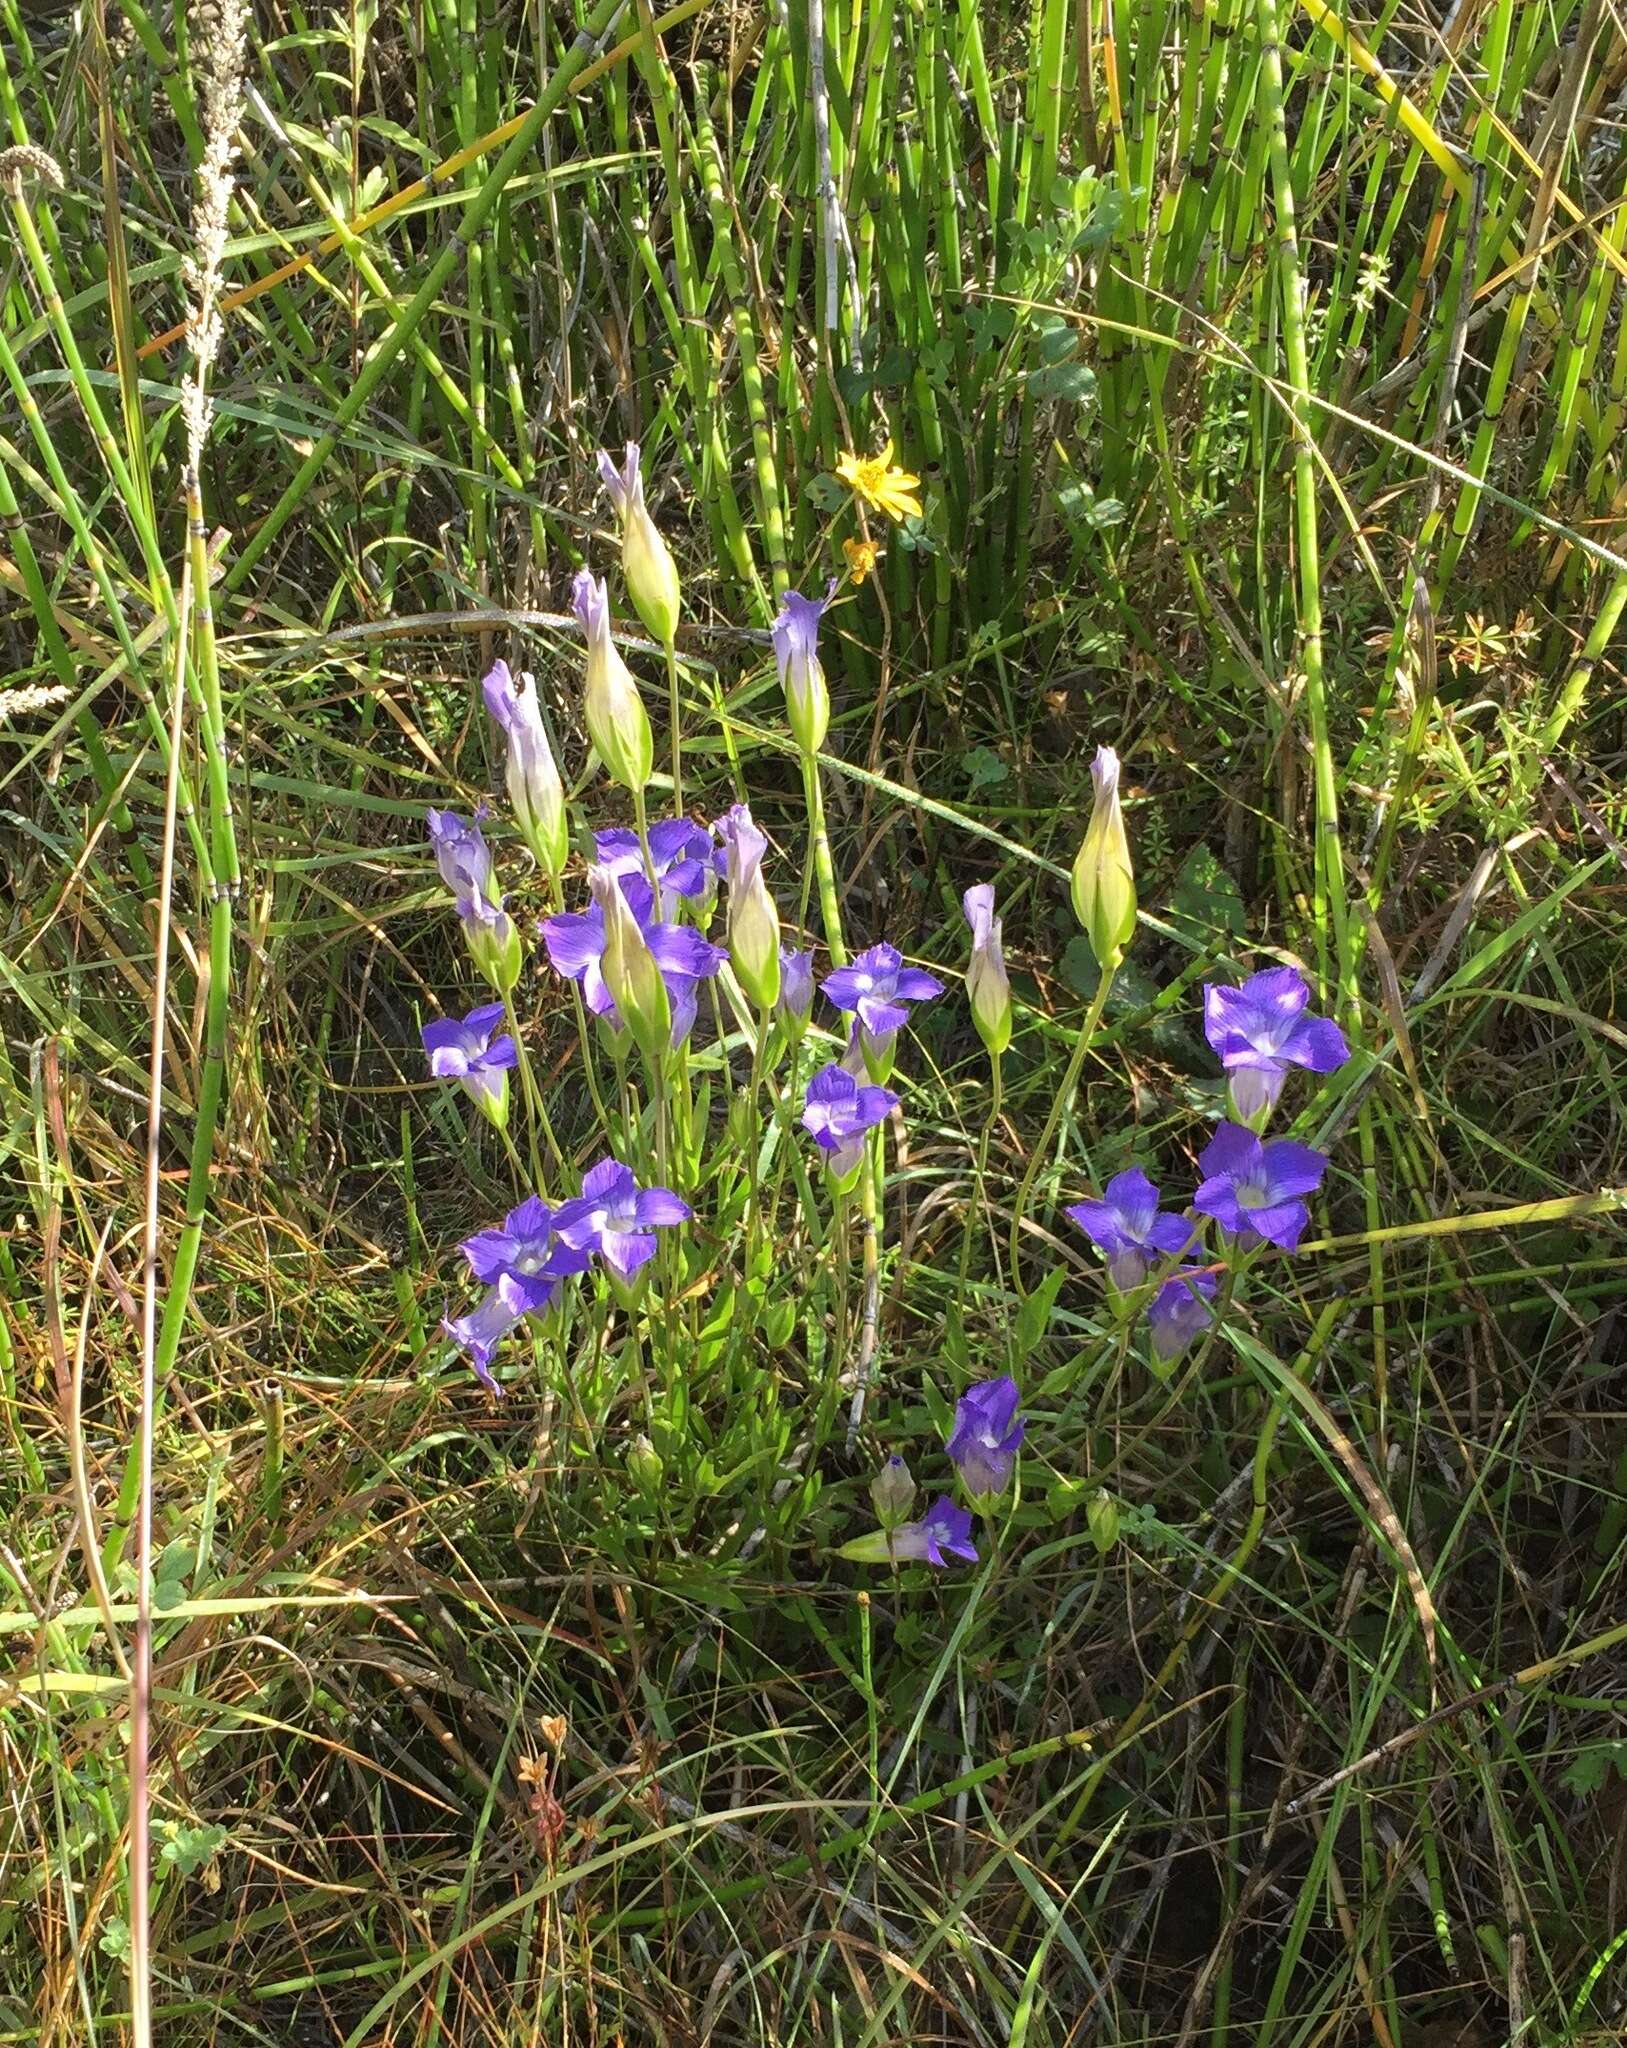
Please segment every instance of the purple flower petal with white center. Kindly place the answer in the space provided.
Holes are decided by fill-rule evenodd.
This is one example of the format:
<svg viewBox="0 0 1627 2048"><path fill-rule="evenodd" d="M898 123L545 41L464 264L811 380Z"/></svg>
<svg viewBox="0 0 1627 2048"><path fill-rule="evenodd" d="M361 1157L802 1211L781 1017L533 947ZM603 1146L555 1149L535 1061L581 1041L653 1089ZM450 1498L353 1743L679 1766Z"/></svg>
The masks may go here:
<svg viewBox="0 0 1627 2048"><path fill-rule="evenodd" d="M1159 1191L1140 1168L1131 1168L1109 1181L1100 1200L1090 1200L1068 1207L1065 1213L1107 1257L1109 1276L1115 1286L1126 1291L1141 1284L1151 1266L1162 1258L1186 1252L1196 1236L1193 1224L1181 1218L1159 1212Z"/></svg>
<svg viewBox="0 0 1627 2048"><path fill-rule="evenodd" d="M1017 1451L1024 1439L1025 1425L1016 1414L1020 1395L1015 1381L1007 1375L972 1386L957 1402L955 1426L947 1445L948 1456L956 1463L969 1496L976 1500L986 1500L1002 1492L1010 1480Z"/></svg>
<svg viewBox="0 0 1627 2048"><path fill-rule="evenodd" d="M928 1000L942 993L942 983L925 971L906 967L897 949L883 942L859 954L847 967L836 969L820 984L823 992L837 1009L856 1015L865 1028L877 1039L886 1040L908 1021L908 1004Z"/></svg>
<svg viewBox="0 0 1627 2048"><path fill-rule="evenodd" d="M584 1178L581 1197L560 1206L553 1219L555 1234L572 1250L598 1253L615 1274L627 1280L654 1256L658 1247L655 1230L688 1221L693 1212L675 1193L663 1187L639 1188L632 1169L611 1157L600 1162Z"/></svg>
<svg viewBox="0 0 1627 2048"><path fill-rule="evenodd" d="M493 894L492 856L477 823L453 811L430 808L427 814L428 830L440 875L462 908L462 899Z"/></svg>
<svg viewBox="0 0 1627 2048"><path fill-rule="evenodd" d="M489 1287L474 1308L457 1317L443 1318L441 1327L446 1335L466 1354L477 1377L494 1395L501 1396L502 1390L489 1367L498 1347L526 1311L523 1296L509 1283L500 1280Z"/></svg>
<svg viewBox="0 0 1627 2048"><path fill-rule="evenodd" d="M704 899L715 886L712 839L706 828L682 817L660 821L649 829L650 854L661 893L663 915L670 917L676 911L678 898ZM643 852L636 833L628 828L609 828L594 835L598 863L621 877L635 877L647 883Z"/></svg>
<svg viewBox="0 0 1627 2048"><path fill-rule="evenodd" d="M692 927L659 923L652 918L652 894L642 874L619 873L617 882L660 970L672 1017L672 1045L681 1045L694 1022L697 1007L696 982L714 975L724 956ZM586 1005L593 1015L608 1017L618 1029L622 1023L602 972L605 937L604 911L596 903L584 912L559 912L542 921L541 931L551 963L560 974L581 984Z"/></svg>
<svg viewBox="0 0 1627 2048"><path fill-rule="evenodd" d="M1155 1353L1162 1362L1170 1363L1209 1327L1214 1318L1211 1303L1219 1286L1215 1275L1202 1268L1178 1268L1155 1292L1147 1311L1149 1333Z"/></svg>
<svg viewBox="0 0 1627 2048"><path fill-rule="evenodd" d="M422 1027L422 1039L433 1075L461 1083L476 1101L498 1102L506 1090L506 1073L516 1067L518 1055L513 1038L497 1029L505 1018L505 1005L498 1003L478 1006L462 1019L443 1018L431 1020Z"/></svg>
<svg viewBox="0 0 1627 2048"><path fill-rule="evenodd" d="M1205 1177L1194 1196L1194 1206L1246 1246L1262 1239L1290 1252L1295 1249L1310 1217L1305 1198L1320 1186L1328 1161L1322 1153L1289 1139L1263 1143L1257 1134L1240 1125L1224 1122L1198 1159Z"/></svg>
<svg viewBox="0 0 1627 2048"><path fill-rule="evenodd" d="M1240 987L1204 985L1205 1035L1230 1079L1234 1112L1246 1122L1264 1117L1276 1105L1289 1065L1320 1074L1333 1072L1349 1059L1349 1048L1341 1030L1332 1020L1308 1015L1309 989L1302 975L1293 968L1276 968L1256 974Z"/></svg>
<svg viewBox="0 0 1627 2048"><path fill-rule="evenodd" d="M971 1539L972 1517L969 1511L958 1506L948 1496L941 1496L919 1521L902 1524L890 1532L889 1549L897 1561L923 1561L941 1569L953 1557L975 1563L979 1555Z"/></svg>
<svg viewBox="0 0 1627 2048"><path fill-rule="evenodd" d="M591 1255L566 1245L555 1236L553 1215L545 1203L533 1194L508 1214L502 1227L477 1233L460 1246L476 1279L492 1285L506 1280L512 1284L512 1298L521 1301L526 1312L538 1313L550 1303L561 1277L585 1271Z"/></svg>
<svg viewBox="0 0 1627 2048"><path fill-rule="evenodd" d="M881 1123L897 1105L898 1098L890 1089L862 1084L841 1066L833 1064L821 1069L808 1083L801 1121L826 1157L830 1170L840 1179L857 1164L862 1155L864 1134Z"/></svg>

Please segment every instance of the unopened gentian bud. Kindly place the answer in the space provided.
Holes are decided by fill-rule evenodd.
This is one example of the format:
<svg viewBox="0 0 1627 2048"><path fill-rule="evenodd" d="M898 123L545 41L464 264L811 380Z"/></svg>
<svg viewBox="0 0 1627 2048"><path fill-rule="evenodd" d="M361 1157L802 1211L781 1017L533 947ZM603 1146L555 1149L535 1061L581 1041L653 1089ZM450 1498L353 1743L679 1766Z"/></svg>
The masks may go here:
<svg viewBox="0 0 1627 2048"><path fill-rule="evenodd" d="M583 569L573 584L573 607L585 633L586 673L584 712L589 734L610 776L633 793L641 792L648 784L653 763L653 734L636 682L611 640L608 598L604 583Z"/></svg>
<svg viewBox="0 0 1627 2048"><path fill-rule="evenodd" d="M967 993L975 1024L991 1056L997 1060L1009 1046L1012 1028L1011 993L1003 958L1000 918L994 914L994 890L991 884L979 884L968 889L963 896L963 910L972 934L972 949L966 977Z"/></svg>
<svg viewBox="0 0 1627 2048"><path fill-rule="evenodd" d="M652 1068L658 1066L670 1040L671 1012L666 986L657 963L620 886L619 878L602 867L591 869L589 879L594 900L604 914L605 939L600 970L622 1020Z"/></svg>
<svg viewBox="0 0 1627 2048"><path fill-rule="evenodd" d="M645 505L638 444L627 443L623 466L619 471L607 451L598 451L599 473L612 499L622 531L623 569L629 596L651 636L665 648L673 643L680 610L680 583L673 557Z"/></svg>
<svg viewBox="0 0 1627 2048"><path fill-rule="evenodd" d="M817 648L818 624L838 585L833 577L823 600L807 598L794 591L787 592L771 633L792 735L805 753L816 753L825 741L829 722L829 694Z"/></svg>
<svg viewBox="0 0 1627 2048"><path fill-rule="evenodd" d="M487 709L508 738L507 789L521 835L545 874L557 881L569 857L569 830L563 786L542 721L534 677L524 672L516 684L506 662L498 659L483 680L482 690Z"/></svg>
<svg viewBox="0 0 1627 2048"><path fill-rule="evenodd" d="M760 871L768 843L744 804L736 804L717 826L726 848L728 893L727 920L728 949L735 975L749 1000L760 1010L772 1011L781 992L780 929L777 910Z"/></svg>
<svg viewBox="0 0 1627 2048"><path fill-rule="evenodd" d="M916 1494L916 1485L903 1458L894 1454L888 1459L872 1482L870 1490L878 1521L884 1529L893 1529L908 1519Z"/></svg>
<svg viewBox="0 0 1627 2048"><path fill-rule="evenodd" d="M1072 872L1072 906L1103 972L1116 971L1135 931L1137 904L1131 856L1118 793L1120 765L1113 749L1100 747L1092 765L1095 805Z"/></svg>
<svg viewBox="0 0 1627 2048"><path fill-rule="evenodd" d="M776 1014L792 1043L800 1042L810 1020L815 988L811 951L797 951L781 947L780 956L781 980Z"/></svg>
<svg viewBox="0 0 1627 2048"><path fill-rule="evenodd" d="M664 1475L664 1461L647 1435L639 1434L625 1456L629 1475L642 1492L652 1497L659 1493Z"/></svg>
<svg viewBox="0 0 1627 2048"><path fill-rule="evenodd" d="M523 952L518 930L500 903L495 904L482 894L461 898L457 907L471 955L478 969L495 990L506 996L518 982L523 964Z"/></svg>
<svg viewBox="0 0 1627 2048"><path fill-rule="evenodd" d="M1119 1509L1114 1497L1105 1488L1098 1488L1093 1494L1086 1508L1087 1528L1093 1543L1101 1555L1106 1556L1116 1544L1119 1528Z"/></svg>

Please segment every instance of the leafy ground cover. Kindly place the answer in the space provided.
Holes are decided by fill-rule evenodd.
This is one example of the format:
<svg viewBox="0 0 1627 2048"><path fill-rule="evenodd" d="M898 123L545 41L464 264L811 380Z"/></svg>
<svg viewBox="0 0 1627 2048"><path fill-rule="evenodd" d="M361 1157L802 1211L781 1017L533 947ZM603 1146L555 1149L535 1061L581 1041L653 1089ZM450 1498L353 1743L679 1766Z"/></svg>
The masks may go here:
<svg viewBox="0 0 1627 2048"><path fill-rule="evenodd" d="M1259 0L647 6L30 10L0 0L0 844L5 860L0 1254L0 2041L1419 2044L1616 2041L1627 2013L1623 1347L1620 696L1624 30L1603 0L1363 5ZM783 938L821 978L878 942L933 978L879 1080L896 1097L843 1190L800 1120L810 1080L846 1043L835 1009L764 1032L743 877L718 898L684 1056L603 1039L538 927L588 907L592 835L747 800ZM1210 1200L1215 1319L1164 1360L1067 1213L1139 1165L1186 1209L1228 1104L1202 990L1297 967L1351 1058L1287 1082L1271 1128L1328 1156L1294 1247L1238 1256ZM638 1295L597 1262L491 1358L495 1397L441 1328L478 1298L461 1246L535 1192L569 1203L607 1152L680 1198ZM425 812L481 805L520 955L506 1134L426 1063L423 1026L493 999L432 857ZM1010 1375L1025 1430L964 1555L883 1561L871 1483L896 1454L918 1481L909 1524L957 1490L956 1403ZM533 857L481 678L531 671L570 805L564 869ZM683 589L670 656L638 622L595 452L633 442ZM603 576L654 737L647 784L594 740L575 578ZM1122 957L1073 876L1099 747L1113 749L1140 913ZM820 630L829 733L794 731L771 635L786 596L837 578ZM993 1063L964 988L975 886L993 887L1013 1000L1011 1039Z"/></svg>

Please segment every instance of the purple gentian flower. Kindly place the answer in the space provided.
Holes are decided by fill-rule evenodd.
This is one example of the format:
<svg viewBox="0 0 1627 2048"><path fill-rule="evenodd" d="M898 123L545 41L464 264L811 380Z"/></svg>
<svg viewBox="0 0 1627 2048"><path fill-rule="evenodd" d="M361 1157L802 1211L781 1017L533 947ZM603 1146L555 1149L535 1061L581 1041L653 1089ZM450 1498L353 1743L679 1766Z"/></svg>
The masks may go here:
<svg viewBox="0 0 1627 2048"><path fill-rule="evenodd" d="M462 915L464 899L485 897L495 900L492 857L477 820L470 820L453 811L430 808L427 814L429 835L442 879L455 897Z"/></svg>
<svg viewBox="0 0 1627 2048"><path fill-rule="evenodd" d="M547 1204L533 1194L507 1214L503 1226L479 1232L460 1246L475 1279L490 1284L510 1282L510 1297L527 1313L538 1313L549 1305L561 1278L587 1270L591 1253L566 1245L555 1233L555 1219Z"/></svg>
<svg viewBox="0 0 1627 2048"><path fill-rule="evenodd" d="M1101 1200L1090 1200L1068 1207L1065 1213L1108 1258L1108 1280L1121 1291L1132 1290L1145 1280L1148 1270L1162 1258L1186 1252L1195 1237L1194 1225L1179 1217L1159 1212L1159 1191L1140 1168L1131 1168L1109 1180Z"/></svg>
<svg viewBox="0 0 1627 2048"><path fill-rule="evenodd" d="M972 1517L969 1511L959 1507L946 1496L941 1496L919 1521L899 1525L890 1532L888 1540L891 1555L896 1560L924 1561L936 1567L944 1567L952 1556L975 1563L979 1555L971 1539Z"/></svg>
<svg viewBox="0 0 1627 2048"><path fill-rule="evenodd" d="M815 990L812 952L793 950L782 947L780 953L781 983L777 1014L796 1036L800 1036L810 1017Z"/></svg>
<svg viewBox="0 0 1627 2048"><path fill-rule="evenodd" d="M501 1002L478 1006L461 1019L439 1018L422 1025L422 1039L433 1075L461 1083L480 1108L499 1125L507 1119L507 1073L516 1066L518 1055L513 1037L496 1029L505 1017L505 1006Z"/></svg>
<svg viewBox="0 0 1627 2048"><path fill-rule="evenodd" d="M1218 1286L1216 1275L1202 1268L1185 1267L1177 1269L1157 1290L1147 1310L1149 1333L1155 1354L1164 1364L1172 1361L1213 1323L1212 1301Z"/></svg>
<svg viewBox="0 0 1627 2048"><path fill-rule="evenodd" d="M505 1279L492 1284L474 1308L455 1318L443 1318L441 1327L447 1336L468 1355L471 1366L483 1385L494 1395L501 1395L502 1390L490 1369L492 1357L503 1340L526 1311L519 1289Z"/></svg>
<svg viewBox="0 0 1627 2048"><path fill-rule="evenodd" d="M1321 1074L1333 1072L1351 1057L1345 1037L1336 1022L1307 1014L1310 992L1302 974L1289 967L1258 972L1240 987L1204 985L1204 1033L1228 1075L1232 1113L1240 1123L1261 1126L1277 1103L1290 1064Z"/></svg>
<svg viewBox="0 0 1627 2048"><path fill-rule="evenodd" d="M682 1045L694 1023L698 1005L697 984L715 973L724 956L693 928L654 920L652 891L641 873L623 873L618 883L660 971L667 991L672 1020L672 1045ZM541 930L551 962L559 973L581 984L588 1009L620 1028L621 1020L600 968L605 945L604 912L593 904L585 912L560 912L543 920Z"/></svg>
<svg viewBox="0 0 1627 2048"><path fill-rule="evenodd" d="M824 1154L829 1170L839 1181L853 1171L862 1159L864 1135L889 1115L900 1099L889 1089L860 1083L840 1065L831 1064L820 1070L808 1083L801 1121Z"/></svg>
<svg viewBox="0 0 1627 2048"><path fill-rule="evenodd" d="M656 1229L689 1221L693 1211L675 1193L663 1187L639 1188L631 1169L610 1156L591 1169L583 1181L581 1197L563 1204L552 1218L555 1234L573 1251L596 1251L619 1279L629 1279L657 1253Z"/></svg>
<svg viewBox="0 0 1627 2048"><path fill-rule="evenodd" d="M1024 1439L1025 1425L1016 1413L1020 1396L1016 1383L1008 1374L970 1387L957 1403L954 1428L947 1445L948 1456L956 1463L969 1497L983 1503L1002 1492L1010 1480L1016 1453Z"/></svg>
<svg viewBox="0 0 1627 2048"><path fill-rule="evenodd" d="M829 720L829 693L817 649L818 623L835 594L836 578L831 579L824 600L810 599L794 591L787 591L772 630L772 641L791 728L799 746L808 754L816 753L825 741Z"/></svg>
<svg viewBox="0 0 1627 2048"><path fill-rule="evenodd" d="M1246 1246L1262 1239L1290 1252L1295 1249L1309 1219L1306 1197L1319 1187L1328 1162L1326 1155L1289 1139L1264 1144L1256 1133L1236 1123L1222 1123L1198 1160L1205 1177L1194 1196L1194 1206Z"/></svg>
<svg viewBox="0 0 1627 2048"><path fill-rule="evenodd" d="M569 825L563 786L542 719L534 676L525 671L516 682L507 663L499 658L481 681L486 708L507 738L507 788L521 834L536 860L550 878L557 879L569 857Z"/></svg>
<svg viewBox="0 0 1627 2048"><path fill-rule="evenodd" d="M819 986L837 1009L854 1014L873 1040L889 1040L908 1020L908 1004L931 999L942 993L942 985L932 974L905 966L899 950L883 942L859 954L848 966L834 970Z"/></svg>
<svg viewBox="0 0 1627 2048"><path fill-rule="evenodd" d="M670 920L675 916L680 898L707 900L715 889L714 846L708 829L682 817L660 821L649 828L650 851L661 898L662 917ZM636 831L625 828L611 828L595 833L597 862L619 876L646 877L643 853Z"/></svg>

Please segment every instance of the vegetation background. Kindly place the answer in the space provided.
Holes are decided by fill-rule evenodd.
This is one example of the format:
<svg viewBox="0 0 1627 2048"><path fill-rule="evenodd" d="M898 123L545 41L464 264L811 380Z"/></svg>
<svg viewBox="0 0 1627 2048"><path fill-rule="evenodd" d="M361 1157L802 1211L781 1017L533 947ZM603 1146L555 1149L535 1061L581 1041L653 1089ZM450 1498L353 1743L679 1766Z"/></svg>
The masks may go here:
<svg viewBox="0 0 1627 2048"><path fill-rule="evenodd" d="M1617 2042L1627 2015L1623 614L1627 24L1610 0L692 0L652 19L645 2L0 6L0 2043L112 2043L128 2037L128 1641L139 1462L146 1103L155 1003L165 1010L155 1435L154 2037L170 2043ZM610 559L593 451L637 437L685 577L687 770L714 809L738 775L797 870L801 790L763 638L779 589L846 573L842 450L882 446L925 479L924 518L873 534L886 551L826 629L837 714L827 772L848 929L954 971L960 896L995 880L1020 1001L1003 1114L989 1133L989 1232L969 1201L987 1071L957 998L924 1023L881 1264L881 1395L853 1456L798 1430L836 1283L830 1264L778 1247L771 1271L719 1278L658 1495L639 1491L613 1386L585 1442L545 1375L495 1409L434 1335L459 1284L454 1246L504 1200L501 1158L423 1074L419 1019L452 1001L464 971L432 882L425 806L474 803L498 775L473 684L498 652L537 671L573 768L582 762L569 581ZM1195 1027L1199 984L1257 960L1297 958L1360 1048L1324 1134L1338 1141L1314 1244L1202 1365L1164 1384L1115 1344L1087 1251L1054 1234L1061 1193L1201 1147L1218 1079ZM967 1377L1016 1363L1033 1423L1022 1508L991 1570L931 1587L833 1564L879 1455L933 1415ZM992 1253L1095 977L1059 871L1080 830L1099 741L1125 759L1144 922L1049 1174L1023 1301ZM545 970L523 992L564 1126L589 1126L569 1073L574 1020ZM160 851L172 727L181 806L172 887ZM790 1293L800 1334L771 1345L755 1306ZM219 331L161 340L201 299Z"/></svg>

